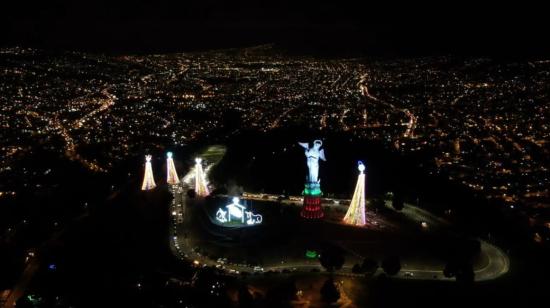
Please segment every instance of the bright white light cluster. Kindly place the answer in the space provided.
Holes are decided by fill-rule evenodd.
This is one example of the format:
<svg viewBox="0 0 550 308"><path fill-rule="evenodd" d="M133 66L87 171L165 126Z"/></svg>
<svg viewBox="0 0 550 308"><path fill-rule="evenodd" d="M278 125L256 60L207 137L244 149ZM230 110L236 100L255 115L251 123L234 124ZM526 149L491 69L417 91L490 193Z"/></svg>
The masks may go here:
<svg viewBox="0 0 550 308"><path fill-rule="evenodd" d="M174 162L172 156L173 156L172 152L167 152L167 183L170 184L174 185L179 183L179 179L176 170Z"/></svg>
<svg viewBox="0 0 550 308"><path fill-rule="evenodd" d="M202 159L197 157L195 160L195 191L197 195L202 197L207 196L209 195L209 191L206 179L206 175L203 169L202 164Z"/></svg>
<svg viewBox="0 0 550 308"><path fill-rule="evenodd" d="M156 187L156 186L153 175L152 168L151 160L152 156L150 155L146 155L146 160L144 178L142 185L142 190L150 190Z"/></svg>
<svg viewBox="0 0 550 308"><path fill-rule="evenodd" d="M261 214L255 214L251 211L247 211L245 206L239 204L239 198L235 196L232 200L232 203L226 206L226 210L219 208L216 214L216 220L223 224L232 222L241 222L242 224L251 225L261 224L263 219Z"/></svg>
<svg viewBox="0 0 550 308"><path fill-rule="evenodd" d="M365 181L366 177L364 172L366 168L364 164L359 160L358 165L359 174L354 194L351 202L347 212L343 220L345 223L358 226L364 226L366 223L365 204L366 206L365 189Z"/></svg>
<svg viewBox="0 0 550 308"><path fill-rule="evenodd" d="M322 144L323 144L321 140L315 140L311 149L308 143L303 143L299 142L299 145L305 149L305 155L307 159L308 173L308 183L319 183L319 177L318 179L319 171L319 159L326 161L324 153L324 149L321 149Z"/></svg>

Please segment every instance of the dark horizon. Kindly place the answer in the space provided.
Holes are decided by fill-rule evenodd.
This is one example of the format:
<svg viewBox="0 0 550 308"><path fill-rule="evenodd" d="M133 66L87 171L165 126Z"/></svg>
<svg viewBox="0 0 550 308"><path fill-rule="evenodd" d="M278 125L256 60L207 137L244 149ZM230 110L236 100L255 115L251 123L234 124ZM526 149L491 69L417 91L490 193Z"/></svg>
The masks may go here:
<svg viewBox="0 0 550 308"><path fill-rule="evenodd" d="M327 4L307 1L294 4L290 1L263 4L252 1L187 1L183 3L119 2L112 4L107 1L83 1L76 3L64 0L45 3L21 2L9 5L2 13L2 46L34 47L49 50L75 50L106 53L158 53L241 47L272 43L292 51L303 53L336 55L415 56L448 54L469 56L516 57L541 57L549 54L550 44L544 39L547 23L543 17L543 10L524 2L520 4L471 4L464 2L437 6L374 2L360 4L348 1Z"/></svg>
<svg viewBox="0 0 550 308"><path fill-rule="evenodd" d="M474 302L488 307L531 306L546 299L550 252L550 77L550 48L546 11L525 2L500 5L449 1L439 5L388 1L333 0L329 4L310 1L192 0L140 0L111 3L106 0L48 0L38 3L12 0L1 7L0 21L0 307L60 308L133 307L139 308L341 306L370 307L466 307Z"/></svg>

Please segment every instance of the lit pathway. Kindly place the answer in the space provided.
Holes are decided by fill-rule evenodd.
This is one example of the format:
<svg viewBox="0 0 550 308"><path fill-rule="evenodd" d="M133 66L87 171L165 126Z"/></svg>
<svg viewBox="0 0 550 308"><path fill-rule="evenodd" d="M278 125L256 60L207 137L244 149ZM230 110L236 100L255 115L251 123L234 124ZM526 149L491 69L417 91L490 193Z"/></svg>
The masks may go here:
<svg viewBox="0 0 550 308"><path fill-rule="evenodd" d="M35 254L29 262L25 268L22 274L19 279L14 286L6 300L3 308L12 308L16 307L16 303L20 297L24 295L32 280L32 279L36 272L40 267L40 259L42 250L47 247L59 239L65 229L55 232L50 239L45 242L36 250ZM75 221L81 218L86 215L82 215L74 219Z"/></svg>
<svg viewBox="0 0 550 308"><path fill-rule="evenodd" d="M412 112L405 108L398 108L393 104L380 99L370 94L368 90L367 81L368 74L363 74L360 78L359 83L358 81L357 85L362 96L378 103L390 108L391 110L402 112L410 120L406 123L402 123L402 125L407 127L403 134L403 138L412 138L414 135L414 129L416 128L417 118Z"/></svg>
<svg viewBox="0 0 550 308"><path fill-rule="evenodd" d="M480 241L482 254L486 255L487 263L481 267L474 269L476 281L483 281L495 279L505 274L509 271L509 258L501 249L484 241ZM439 265L434 265L421 268L408 267L404 264L402 270L394 277L404 279L454 281L454 278L447 278L443 276L443 268ZM187 258L195 262L196 265L223 266L213 260L194 251L191 247L189 239L179 235L174 237L172 244L173 250L182 258ZM423 209L407 204L401 212L405 217L417 223L427 222L430 228L449 225L447 221ZM264 271L273 271L282 272L284 269L290 273L295 272L317 272L320 274L329 274L320 266L319 262L307 261L296 262L268 265L264 266ZM253 272L253 268L243 264L224 264L223 267L227 272L235 274L245 271L250 273ZM364 274L356 274L351 272L353 262L348 264L344 265L342 269L333 273L336 275L355 277L364 277ZM250 199L264 200L265 195L270 200L277 199L276 195L261 194L263 195L247 194ZM339 204L330 205L334 207L347 207L345 200L337 200ZM185 214L185 197L182 197L180 205L174 204L175 207L183 208ZM206 170L210 170L212 166L222 159L220 159L212 160ZM287 200L285 203L300 206L299 202ZM193 171L191 169L184 179L189 179ZM359 261L362 256L351 251ZM187 191L189 187L183 182L184 187L183 191ZM177 223L174 219L174 231L177 231ZM184 221L189 219L188 215L184 215ZM386 206L390 206L390 202L386 202ZM382 269L377 269L379 273Z"/></svg>
<svg viewBox="0 0 550 308"><path fill-rule="evenodd" d="M34 257L26 267L20 278L12 290L5 303L3 308L11 308L15 307L17 300L22 296L23 296L32 279L32 278L39 267L39 262L37 257Z"/></svg>
<svg viewBox="0 0 550 308"><path fill-rule="evenodd" d="M508 256L498 247L480 239L481 247L481 253L485 255L487 262L484 266L480 267L474 269L476 281L483 281L495 279L505 274L509 271L510 262ZM423 222L427 222L429 226L437 227L440 226L447 226L451 224L444 219L435 215L430 212L418 207L406 203L401 213L409 219L414 221L419 224ZM442 270L426 270L402 269L402 272L412 272L423 276L429 274L441 276ZM391 208L391 203L386 201L386 207Z"/></svg>

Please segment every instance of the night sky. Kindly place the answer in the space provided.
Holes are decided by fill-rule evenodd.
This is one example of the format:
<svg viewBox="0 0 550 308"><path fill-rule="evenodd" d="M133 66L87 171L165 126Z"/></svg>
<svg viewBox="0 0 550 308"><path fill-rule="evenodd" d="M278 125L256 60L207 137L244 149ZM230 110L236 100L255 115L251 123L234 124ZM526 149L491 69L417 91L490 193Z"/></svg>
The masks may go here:
<svg viewBox="0 0 550 308"><path fill-rule="evenodd" d="M0 44L4 46L16 45L52 49L69 49L113 53L126 52L137 53L183 51L246 46L273 42L296 52L328 54L417 55L445 54L502 56L506 57L541 56L550 54L548 31L550 26L541 3L533 4L528 1L507 4L500 1L442 1L437 5L423 1L365 1L353 0L314 1L280 0L267 1L203 0L141 1L71 0L34 1L23 0L4 3L0 14L1 38Z"/></svg>

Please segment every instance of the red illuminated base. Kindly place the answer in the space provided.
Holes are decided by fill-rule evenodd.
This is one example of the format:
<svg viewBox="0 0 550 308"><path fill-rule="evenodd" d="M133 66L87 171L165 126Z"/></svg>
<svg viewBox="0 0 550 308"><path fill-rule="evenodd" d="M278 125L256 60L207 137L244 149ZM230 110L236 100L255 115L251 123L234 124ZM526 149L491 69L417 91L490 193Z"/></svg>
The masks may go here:
<svg viewBox="0 0 550 308"><path fill-rule="evenodd" d="M304 202L303 207L300 214L302 218L311 219L319 219L324 217L324 213L322 208L321 205L321 198L318 196L304 196Z"/></svg>

